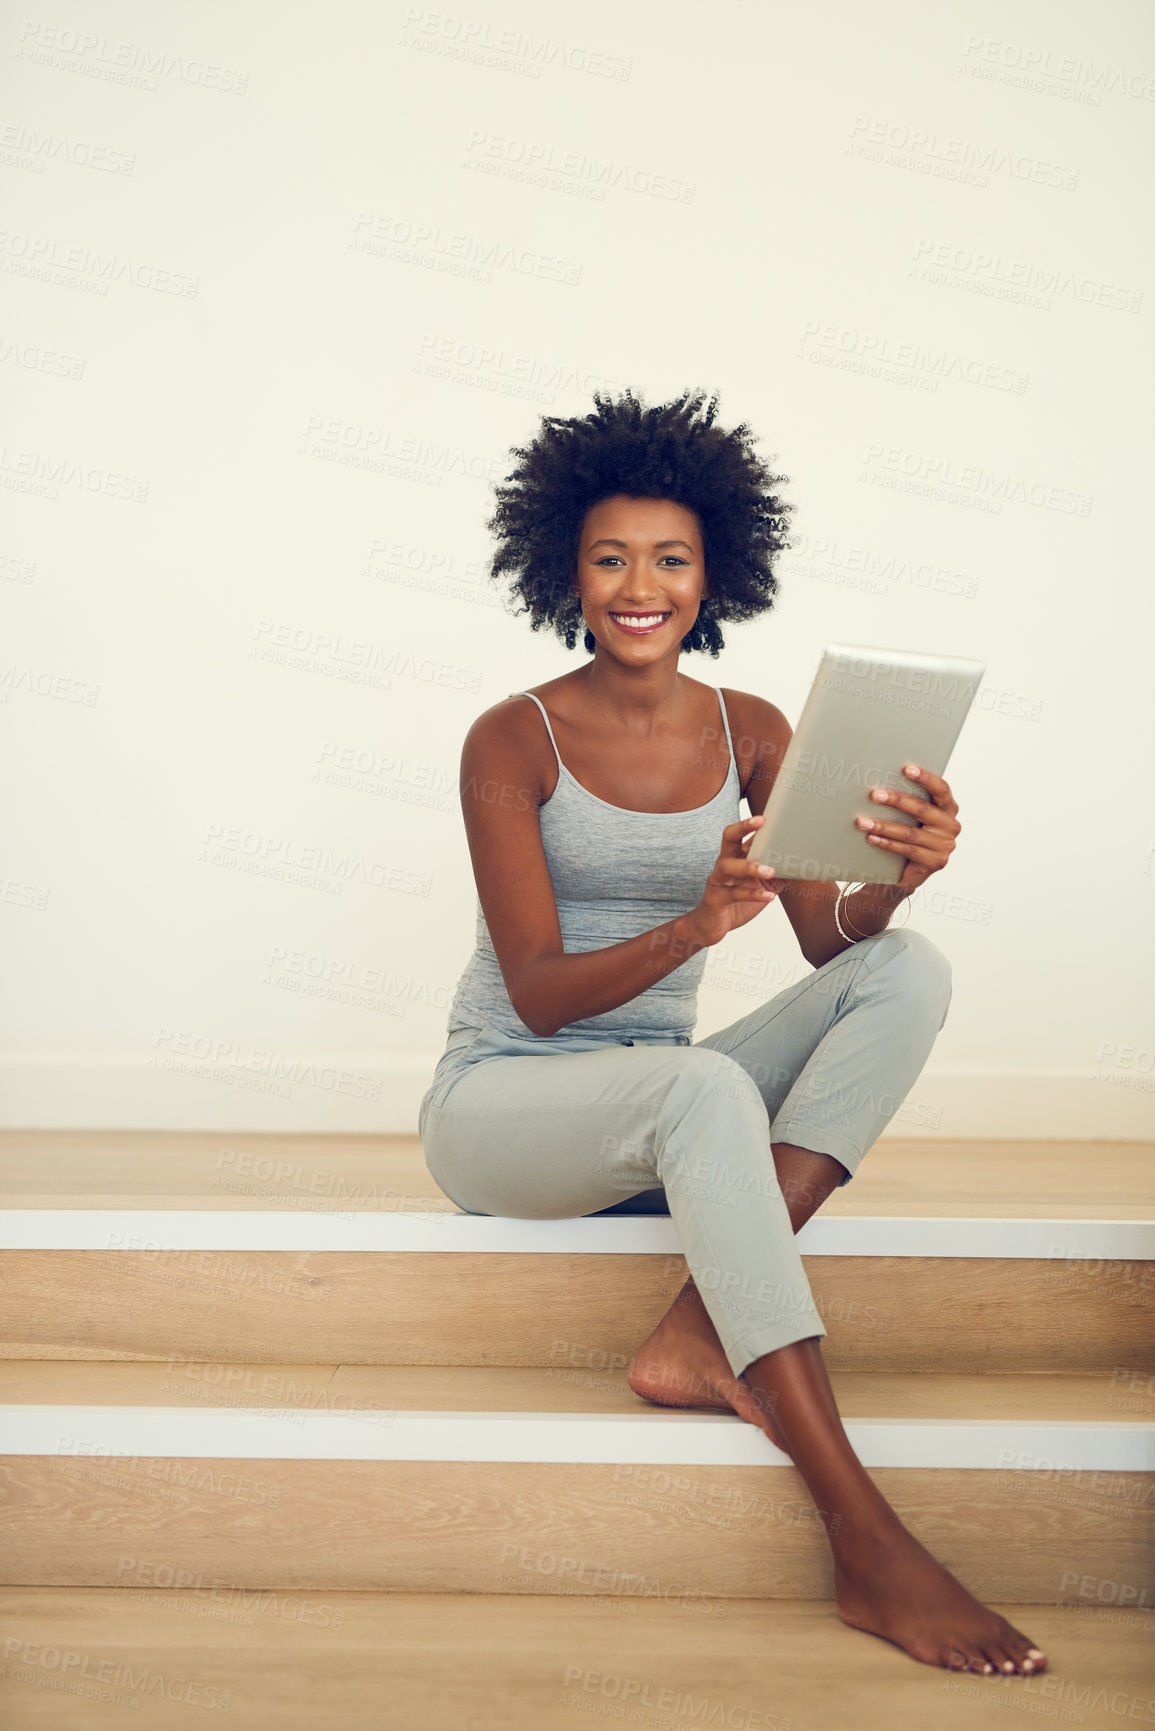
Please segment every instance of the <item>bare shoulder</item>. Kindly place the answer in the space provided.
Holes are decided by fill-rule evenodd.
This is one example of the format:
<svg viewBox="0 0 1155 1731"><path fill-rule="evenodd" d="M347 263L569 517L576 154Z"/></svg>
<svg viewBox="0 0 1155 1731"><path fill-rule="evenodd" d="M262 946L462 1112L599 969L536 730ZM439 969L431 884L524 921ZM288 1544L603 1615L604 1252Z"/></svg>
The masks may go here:
<svg viewBox="0 0 1155 1731"><path fill-rule="evenodd" d="M788 719L779 707L758 695L727 688L721 688L737 747L739 734L749 746L758 746L755 756L768 749L781 751L791 736L792 729Z"/></svg>
<svg viewBox="0 0 1155 1731"><path fill-rule="evenodd" d="M545 783L554 757L537 706L525 695L510 695L489 707L473 720L466 734L462 750L461 775L463 793L480 785L500 784L514 786L521 792L520 806L539 805L548 795Z"/></svg>
<svg viewBox="0 0 1155 1731"><path fill-rule="evenodd" d="M575 688L578 682L578 673L567 673L516 694L511 694L485 711L474 720L466 736L467 744L506 746L522 755L526 752L547 772L554 763L554 754L549 742L539 703L548 710L553 720L566 720L568 710L573 716Z"/></svg>
<svg viewBox="0 0 1155 1731"><path fill-rule="evenodd" d="M531 716L540 714L535 705L524 694L511 694L483 711L472 722L466 736L485 739L504 734L516 733Z"/></svg>
<svg viewBox="0 0 1155 1731"><path fill-rule="evenodd" d="M529 737L537 738L533 725L536 719L538 729L542 729L541 712L535 699L549 707L556 697L563 699L575 681L575 674L569 673L509 695L483 712L473 722L470 732L480 728L484 733L499 732L512 728L516 732L519 726L527 728Z"/></svg>
<svg viewBox="0 0 1155 1731"><path fill-rule="evenodd" d="M734 753L739 773L741 792L749 800L760 795L759 811L767 796L792 733L791 725L779 707L757 695L728 688L720 688L730 724Z"/></svg>

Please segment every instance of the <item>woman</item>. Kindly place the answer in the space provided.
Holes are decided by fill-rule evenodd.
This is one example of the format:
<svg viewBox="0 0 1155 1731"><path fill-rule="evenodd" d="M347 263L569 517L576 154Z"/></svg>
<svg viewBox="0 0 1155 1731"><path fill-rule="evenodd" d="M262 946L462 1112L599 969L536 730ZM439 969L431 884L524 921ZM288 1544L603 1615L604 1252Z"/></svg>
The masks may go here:
<svg viewBox="0 0 1155 1731"><path fill-rule="evenodd" d="M584 619L587 665L492 706L468 730L462 757L462 802L478 892L477 946L450 1007L447 1045L420 1110L420 1131L430 1171L449 1197L470 1213L535 1218L574 1217L607 1211L670 1211L692 1276L630 1366L629 1387L653 1403L732 1409L789 1454L828 1523L840 1616L930 1664L989 1673L1034 1673L1047 1662L1026 1636L970 1595L907 1531L852 1453L821 1357L822 1325L792 1236L837 1185L847 1183L919 1075L951 1001L948 962L924 935L887 929L892 910L948 861L960 829L949 785L915 764L903 770L930 798L873 789L872 795L920 818L918 827L858 818L875 845L905 858L899 883L841 892L836 884L781 880L746 856L792 729L776 706L748 693L710 688L678 670L682 653L723 647L719 621L747 619L772 607L789 511L744 426L727 433L716 424L716 401L690 391L664 407L599 396L586 417L547 420L497 494L495 575L572 649ZM812 973L721 1032L691 1044L697 991L709 949L780 898Z"/></svg>

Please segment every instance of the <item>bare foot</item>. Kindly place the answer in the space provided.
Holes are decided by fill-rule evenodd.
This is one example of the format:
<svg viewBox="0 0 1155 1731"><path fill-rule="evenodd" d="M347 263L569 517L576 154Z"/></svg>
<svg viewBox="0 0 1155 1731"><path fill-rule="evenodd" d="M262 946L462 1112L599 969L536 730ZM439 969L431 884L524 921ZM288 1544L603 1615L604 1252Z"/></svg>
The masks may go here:
<svg viewBox="0 0 1155 1731"><path fill-rule="evenodd" d="M848 1536L835 1546L836 1593L839 1615L848 1625L890 1641L921 1662L950 1669L993 1674L1032 1674L1046 1669L1047 1657L1006 1619L977 1600L894 1517L865 1536Z"/></svg>
<svg viewBox="0 0 1155 1731"><path fill-rule="evenodd" d="M654 1404L672 1407L731 1411L763 1431L774 1445L786 1452L757 1391L732 1372L713 1323L692 1280L687 1282L670 1310L636 1354L626 1375L630 1388L640 1397Z"/></svg>

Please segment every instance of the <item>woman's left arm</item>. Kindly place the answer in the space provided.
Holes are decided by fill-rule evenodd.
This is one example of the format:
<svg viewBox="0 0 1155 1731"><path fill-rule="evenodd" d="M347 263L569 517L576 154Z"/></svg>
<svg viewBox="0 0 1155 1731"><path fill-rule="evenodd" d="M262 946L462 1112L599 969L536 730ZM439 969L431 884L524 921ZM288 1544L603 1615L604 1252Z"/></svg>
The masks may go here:
<svg viewBox="0 0 1155 1731"><path fill-rule="evenodd" d="M905 864L897 884L868 884L842 901L843 924L865 938L886 928L895 908L948 861L961 828L957 804L946 781L915 764L906 764L902 773L927 791L929 798L882 788L870 790L881 815L856 820L874 846L905 856ZM763 812L792 732L786 717L773 705L748 693L731 693L732 711L741 703L735 742L742 760L744 792L752 816ZM833 914L840 888L835 882L780 878L780 898L807 962L817 968L852 945L841 935ZM917 826L887 821L881 814L887 803L918 818Z"/></svg>
<svg viewBox="0 0 1155 1731"><path fill-rule="evenodd" d="M916 817L916 825L887 821L882 817L854 819L872 845L903 856L906 862L896 884L866 884L842 902L843 923L864 938L885 929L895 908L948 862L961 829L957 815L958 807L947 781L920 766L907 763L902 773L927 791L929 799L887 788L871 788L870 797L882 808L889 804ZM838 885L793 881L783 885L779 896L798 935L804 953L816 968L850 946L833 919ZM792 907L794 899L808 910L800 919L807 932L805 943Z"/></svg>

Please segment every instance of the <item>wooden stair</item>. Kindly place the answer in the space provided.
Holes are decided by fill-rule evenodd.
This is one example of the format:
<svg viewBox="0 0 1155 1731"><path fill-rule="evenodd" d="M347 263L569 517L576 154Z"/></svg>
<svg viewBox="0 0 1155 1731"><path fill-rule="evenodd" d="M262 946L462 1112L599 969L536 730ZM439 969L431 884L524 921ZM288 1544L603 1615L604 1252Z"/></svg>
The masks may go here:
<svg viewBox="0 0 1155 1731"><path fill-rule="evenodd" d="M250 1643L229 1617L242 1601L272 1594L294 1617L311 1602L358 1618L347 1723L546 1727L613 1707L589 1675L679 1680L806 1726L870 1724L854 1692L862 1666L894 1679L917 1724L980 1724L984 1678L948 1679L837 1623L825 1536L797 1473L763 1435L728 1415L649 1408L624 1385L625 1364L686 1277L671 1220L654 1216L528 1223L462 1215L431 1185L415 1139L7 1132L0 1140L6 1326L0 1366L4 1538L0 1604L24 1643L4 1660L26 1724L109 1724L126 1703L73 1695L77 1718L49 1719L66 1698L22 1652L37 1641L119 1653L139 1626L161 1669L197 1641L200 1672L236 1700L249 1699L240 1648L280 1677L284 1629L258 1617ZM1136 1682L1155 1616L1155 1165L1150 1144L879 1144L856 1181L834 1195L799 1240L828 1335L825 1352L849 1434L872 1475L914 1532L977 1594L1004 1609L1050 1651L1052 1680L1067 1662ZM464 1618L465 1680L439 1680L412 1720L363 1718L391 1639L365 1659L369 1633L395 1614L429 1654L457 1652L439 1617ZM277 1681L243 1722L292 1725ZM321 1667L343 1647L314 1631L289 1667ZM494 1678L514 1666L518 1717L499 1717ZM764 1655L781 1654L771 1703L750 1684ZM398 1686L418 1704L420 1667L400 1665ZM720 1628L742 1641L723 1675ZM1043 1678L1013 1680L1043 1706ZM522 1626L533 1653L513 1664Z"/></svg>
<svg viewBox="0 0 1155 1731"><path fill-rule="evenodd" d="M0 1355L38 1358L164 1359L546 1366L584 1356L587 1366L624 1365L685 1280L686 1267L669 1217L618 1217L536 1223L464 1216L436 1190L414 1138L348 1138L334 1146L314 1137L152 1136L137 1132L122 1138L57 1133L0 1139L5 1171L3 1235L9 1300ZM1117 1365L1155 1371L1155 1201L1144 1145L897 1143L876 1147L858 1179L832 1196L799 1237L804 1262L828 1335L825 1350L830 1369L1005 1372L1008 1337L1022 1368L1058 1373Z"/></svg>
<svg viewBox="0 0 1155 1731"><path fill-rule="evenodd" d="M193 1585L223 1571L232 1585L316 1591L547 1592L556 1578L573 1594L641 1593L649 1583L702 1599L831 1597L834 1577L822 1529L796 1469L760 1432L723 1414L648 1408L614 1375L498 1368L11 1363L0 1367L0 1396L10 1497L5 1548L23 1582L39 1585ZM1117 1411L1110 1375L981 1377L844 1372L833 1381L852 1444L887 1496L925 1544L984 1598L1027 1603L1060 1603L1073 1554L1084 1574L1122 1578L1155 1605L1155 1400L1142 1411Z"/></svg>

